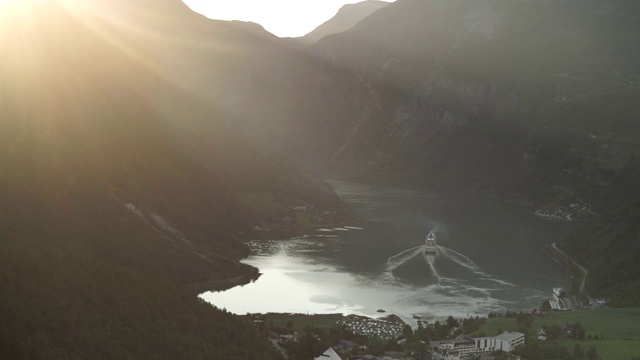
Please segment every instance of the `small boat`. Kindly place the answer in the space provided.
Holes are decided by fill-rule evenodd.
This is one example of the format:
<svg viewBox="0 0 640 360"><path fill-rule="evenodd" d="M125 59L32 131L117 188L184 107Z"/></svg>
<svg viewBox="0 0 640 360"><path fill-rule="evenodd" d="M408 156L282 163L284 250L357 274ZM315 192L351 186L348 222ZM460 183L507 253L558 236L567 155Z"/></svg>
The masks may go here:
<svg viewBox="0 0 640 360"><path fill-rule="evenodd" d="M436 235L432 232L434 231L430 231L426 238L425 242L424 251L426 253L436 253L436 245L437 247Z"/></svg>

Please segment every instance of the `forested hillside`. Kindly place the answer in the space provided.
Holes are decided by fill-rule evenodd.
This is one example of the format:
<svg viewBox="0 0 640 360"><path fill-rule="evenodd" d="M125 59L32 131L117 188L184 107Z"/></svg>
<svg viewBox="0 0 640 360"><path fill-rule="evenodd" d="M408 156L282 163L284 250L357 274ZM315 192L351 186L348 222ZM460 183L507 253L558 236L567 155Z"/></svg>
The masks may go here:
<svg viewBox="0 0 640 360"><path fill-rule="evenodd" d="M0 230L0 319L0 358L7 359L145 359L280 359L279 355L254 329L252 324L240 320L235 316L212 307L168 280L163 273L155 274L145 269L134 270L129 264L112 261L119 256L113 252L107 256L83 249L61 245L55 234L50 237L33 239L25 236L19 229L4 230ZM125 261L146 263L151 261L146 254L130 250ZM161 244L162 239L155 239Z"/></svg>
<svg viewBox="0 0 640 360"><path fill-rule="evenodd" d="M237 262L249 252L243 241L254 226L277 221L295 205L313 205L319 209L340 211L341 205L330 187L282 158L251 145L225 128L229 115L213 103L208 103L165 67L177 61L173 55L189 50L198 62L197 51L206 52L221 65L234 63L229 46L240 53L270 34L248 24L217 23L192 13L178 1L22 1L4 3L0 23L0 177L0 357L13 359L42 358L185 358L266 359L279 357L268 342L238 318L199 301L196 290L217 289L245 283L259 276L257 269Z"/></svg>
<svg viewBox="0 0 640 360"><path fill-rule="evenodd" d="M631 0L506 1L400 0L375 12L350 30L326 37L309 48L278 39L255 24L211 21L193 13L178 0L59 0L10 0L0 15L0 350L8 358L277 358L277 354L248 324L198 301L193 289L221 288L255 279L257 270L236 261L248 252L241 240L256 226L270 228L295 205L308 205L340 215L344 210L330 187L272 151L323 171L358 171L408 177L419 184L480 191L490 196L544 205L578 201L590 205L591 221L580 224L558 245L588 268L587 289L592 294L610 298L614 305L638 305L638 211L640 87L640 4Z"/></svg>

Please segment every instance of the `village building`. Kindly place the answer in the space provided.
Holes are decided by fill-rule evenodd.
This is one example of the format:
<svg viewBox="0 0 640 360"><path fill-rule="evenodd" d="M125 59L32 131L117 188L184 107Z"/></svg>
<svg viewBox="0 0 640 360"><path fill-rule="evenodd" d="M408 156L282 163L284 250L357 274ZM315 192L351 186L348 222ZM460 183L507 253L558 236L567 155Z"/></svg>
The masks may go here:
<svg viewBox="0 0 640 360"><path fill-rule="evenodd" d="M384 339L389 339L400 336L402 334L403 326L402 324L379 319L372 319L360 316L350 315L338 320L338 324L353 333L358 335L362 335Z"/></svg>
<svg viewBox="0 0 640 360"><path fill-rule="evenodd" d="M316 360L342 360L341 358L335 351L332 347L330 347L321 355L313 359Z"/></svg>
<svg viewBox="0 0 640 360"><path fill-rule="evenodd" d="M460 356L465 356L474 352L476 345L475 341L471 338L465 337L466 338L461 338L453 340L445 341L441 342L439 349L445 349L452 350L460 354Z"/></svg>
<svg viewBox="0 0 640 360"><path fill-rule="evenodd" d="M521 333L517 332L504 332L495 337L496 341L496 347L495 345L496 350L501 350L507 352L511 352L516 346L524 344L525 340L525 335Z"/></svg>
<svg viewBox="0 0 640 360"><path fill-rule="evenodd" d="M432 353L432 359L437 360L460 360L460 355L457 351L448 349L434 349Z"/></svg>
<svg viewBox="0 0 640 360"><path fill-rule="evenodd" d="M546 341L547 339L547 335L545 331L541 328L540 328L537 333L537 338L542 341Z"/></svg>
<svg viewBox="0 0 640 360"><path fill-rule="evenodd" d="M469 355L474 355L492 352L497 350L501 350L507 352L511 352L515 347L524 343L525 335L517 332L505 332L494 337L480 337L476 338L466 337L461 337L453 340L437 341L431 342L429 346L432 360L457 360L465 357Z"/></svg>
<svg viewBox="0 0 640 360"><path fill-rule="evenodd" d="M479 353L492 352L496 350L496 338L492 337L481 337L472 339L475 341L476 345L474 353L478 354Z"/></svg>

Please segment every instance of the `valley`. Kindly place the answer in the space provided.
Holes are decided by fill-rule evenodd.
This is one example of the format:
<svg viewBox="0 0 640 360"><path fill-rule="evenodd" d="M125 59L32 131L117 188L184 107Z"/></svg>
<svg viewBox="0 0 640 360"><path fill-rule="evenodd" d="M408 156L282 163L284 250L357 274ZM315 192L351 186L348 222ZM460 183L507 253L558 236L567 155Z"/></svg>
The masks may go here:
<svg viewBox="0 0 640 360"><path fill-rule="evenodd" d="M355 226L305 229L294 237L263 237L249 243L251 255L241 262L259 268L263 275L253 283L221 292L206 292L199 296L206 301L240 315L248 313L355 314L376 318L381 316L380 309L397 316L415 329L418 319L431 322L451 316L462 318L509 310L530 311L551 297L551 288L562 285L569 288L570 282L560 267L542 252L542 247L567 233L565 224L549 222L535 218L532 209L467 194L442 194L394 186L392 181L361 183L334 180L330 182L357 218ZM431 230L438 235L437 253L431 255L424 252L424 239Z"/></svg>
<svg viewBox="0 0 640 360"><path fill-rule="evenodd" d="M424 0L370 1L348 6L307 37L282 40L255 23L213 20L195 13L179 0L54 0L9 0L0 9L0 222L0 357L11 359L66 358L203 358L276 359L280 356L260 330L230 312L341 312L375 316L383 309L412 324L416 317L429 320L537 308L553 286L569 283L561 268L541 251L549 243L589 273L577 288L617 309L640 305L640 191L640 106L640 4L631 0L504 1ZM419 251L426 233L433 230L439 234L438 256L430 257ZM194 294L227 289L225 301ZM301 289L283 300L282 284Z"/></svg>

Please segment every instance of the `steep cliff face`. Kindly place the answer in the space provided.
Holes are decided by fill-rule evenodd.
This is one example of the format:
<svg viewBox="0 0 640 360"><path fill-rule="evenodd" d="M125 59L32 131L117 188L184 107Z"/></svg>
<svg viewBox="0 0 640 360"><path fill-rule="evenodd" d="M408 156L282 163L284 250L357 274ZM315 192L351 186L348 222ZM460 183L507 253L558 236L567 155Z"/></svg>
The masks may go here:
<svg viewBox="0 0 640 360"><path fill-rule="evenodd" d="M365 19L356 29L320 40L312 49L319 59L343 70L341 80L326 80L334 86L347 77L354 83L343 96L351 104L342 108L343 117L331 116L327 138L337 139L327 166L409 176L423 183L479 190L492 195L552 207L580 204L603 215L591 219L589 224L575 223L571 235L558 244L596 275L587 278L587 288L591 294L608 297L613 304L621 306L637 305L638 284L633 259L637 257L637 227L635 221L640 193L629 184L637 183L640 142L640 110L636 99L640 98L640 37L640 5L631 1L476 1L400 0Z"/></svg>
<svg viewBox="0 0 640 360"><path fill-rule="evenodd" d="M511 192L533 192L580 177L586 187L608 182L634 152L638 111L631 99L638 95L637 66L639 55L637 50L638 6L631 2L587 2L479 1L475 2L406 0L391 4L363 21L356 29L321 40L314 47L315 54L325 62L348 69L352 80L360 85L344 97L361 99L360 110L346 125L349 135L336 149L331 159L335 165L364 167L376 171L441 177L444 182L496 188L512 187ZM335 136L339 136L344 124L337 124Z"/></svg>

